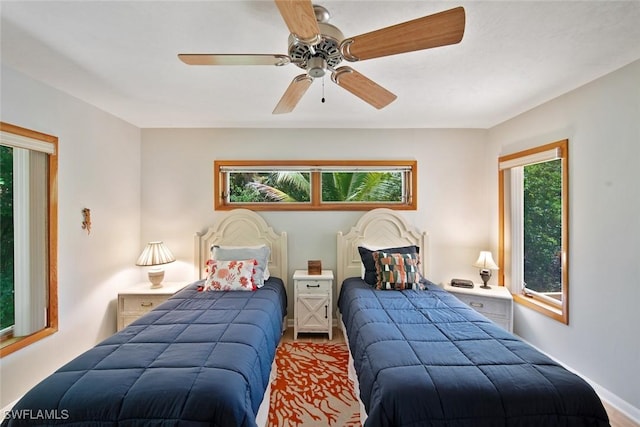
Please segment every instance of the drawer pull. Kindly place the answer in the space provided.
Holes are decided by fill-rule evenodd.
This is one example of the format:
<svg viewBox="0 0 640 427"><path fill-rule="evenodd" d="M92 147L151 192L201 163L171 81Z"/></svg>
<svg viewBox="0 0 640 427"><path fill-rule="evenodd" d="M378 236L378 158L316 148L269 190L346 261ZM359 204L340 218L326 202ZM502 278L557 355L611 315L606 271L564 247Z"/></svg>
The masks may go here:
<svg viewBox="0 0 640 427"><path fill-rule="evenodd" d="M325 319L329 318L328 317L328 307L329 306L325 305Z"/></svg>
<svg viewBox="0 0 640 427"><path fill-rule="evenodd" d="M469 305L476 308L482 308L484 307L483 303L474 302L470 302Z"/></svg>
<svg viewBox="0 0 640 427"><path fill-rule="evenodd" d="M141 302L140 305L142 307L149 307L153 306L153 302Z"/></svg>
<svg viewBox="0 0 640 427"><path fill-rule="evenodd" d="M309 288L319 288L320 286L320 284L316 283L318 284L311 285L313 284L308 284L306 285L308 289Z"/></svg>

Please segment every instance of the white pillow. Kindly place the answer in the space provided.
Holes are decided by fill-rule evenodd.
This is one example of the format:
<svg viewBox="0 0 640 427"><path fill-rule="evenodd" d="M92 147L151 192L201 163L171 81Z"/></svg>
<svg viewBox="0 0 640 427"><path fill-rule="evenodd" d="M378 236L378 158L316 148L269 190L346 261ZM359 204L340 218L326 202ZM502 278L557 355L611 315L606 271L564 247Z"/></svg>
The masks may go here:
<svg viewBox="0 0 640 427"><path fill-rule="evenodd" d="M214 245L211 249L211 258L215 260L221 260L226 261L250 259L256 259L257 263L253 277L255 284L258 288L262 287L264 283L270 276L268 268L268 263L270 256L270 249L268 245L246 246L224 246Z"/></svg>

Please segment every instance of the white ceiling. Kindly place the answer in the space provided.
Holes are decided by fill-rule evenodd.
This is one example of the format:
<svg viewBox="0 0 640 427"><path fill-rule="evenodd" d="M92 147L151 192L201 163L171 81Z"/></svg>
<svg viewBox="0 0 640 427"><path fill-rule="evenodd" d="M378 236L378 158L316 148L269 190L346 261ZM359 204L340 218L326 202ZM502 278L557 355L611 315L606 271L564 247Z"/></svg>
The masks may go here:
<svg viewBox="0 0 640 427"><path fill-rule="evenodd" d="M295 66L190 67L177 60L177 53L253 53L286 54L288 31L273 1L4 1L0 4L2 63L109 112L141 128L158 127L257 127L488 128L640 58L640 1L442 1L344 1L316 0L331 12L331 22L349 37L462 5L466 11L466 32L460 44L348 64L397 95L398 99L383 110L377 110L325 78L323 103L323 79L316 80L292 114L276 115L270 114L293 77L303 72Z"/></svg>

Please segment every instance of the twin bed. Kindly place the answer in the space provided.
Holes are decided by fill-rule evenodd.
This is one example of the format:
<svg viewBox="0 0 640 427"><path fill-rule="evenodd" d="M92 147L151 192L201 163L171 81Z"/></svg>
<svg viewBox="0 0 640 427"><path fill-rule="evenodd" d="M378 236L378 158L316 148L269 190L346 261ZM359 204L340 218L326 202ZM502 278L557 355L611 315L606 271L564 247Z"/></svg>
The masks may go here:
<svg viewBox="0 0 640 427"><path fill-rule="evenodd" d="M338 308L351 354L350 374L361 403L361 421L367 426L609 426L607 415L597 395L585 381L475 311L452 295L427 280L422 280L423 290L376 290L362 279L361 247L379 248L378 252L398 252L403 248L419 248L422 262L418 267L423 277L428 277L428 253L427 235L410 226L394 211L379 209L365 213L347 234L338 233Z"/></svg>
<svg viewBox="0 0 640 427"><path fill-rule="evenodd" d="M367 426L570 426L608 426L607 416L595 392L582 380L431 283L423 279L424 290L376 290L363 281L359 247L418 247L422 262L417 266L424 277L428 277L428 236L412 228L394 210L378 209L365 213L347 234L338 233L337 244L338 309L351 355L349 372L361 402L361 421ZM275 233L258 214L242 209L229 212L218 225L195 238L195 266L198 277L205 278L203 268L213 246L253 247L266 244L270 249L269 277L264 286L253 292L201 292L202 280L195 282L146 315L58 370L25 395L14 407L12 414L50 414L56 419L6 417L2 426L35 425L115 426L184 425L247 426L266 425L271 380L275 375L274 356L286 318L287 235Z"/></svg>
<svg viewBox="0 0 640 427"><path fill-rule="evenodd" d="M22 398L5 418L2 426L41 425L103 426L207 426L250 427L267 424L270 384L275 372L272 366L286 317L287 233L276 234L259 215L247 210L237 210L226 216L218 225L195 237L195 265L197 277L205 279L204 267L214 245L253 248L264 244L270 248L269 270L270 278L257 291L198 291L204 280L193 283L127 327L70 362L44 380Z"/></svg>

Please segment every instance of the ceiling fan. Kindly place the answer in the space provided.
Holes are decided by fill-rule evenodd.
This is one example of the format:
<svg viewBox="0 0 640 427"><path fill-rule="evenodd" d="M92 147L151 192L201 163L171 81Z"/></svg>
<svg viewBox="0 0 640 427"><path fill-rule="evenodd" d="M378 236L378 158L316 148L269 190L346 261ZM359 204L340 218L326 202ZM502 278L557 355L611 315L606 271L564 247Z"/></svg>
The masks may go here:
<svg viewBox="0 0 640 427"><path fill-rule="evenodd" d="M328 23L329 13L324 7L312 4L310 0L274 0L290 32L288 54L178 54L179 59L189 65L270 65L281 66L292 63L305 70L304 74L295 77L274 109L273 114L289 113L294 109L315 78L324 76L330 70L332 81L376 108L381 109L397 99L394 94L348 66L337 66L344 60L352 62L460 43L463 37L465 25L465 13L463 7L458 7L349 38L345 38L339 29Z"/></svg>

